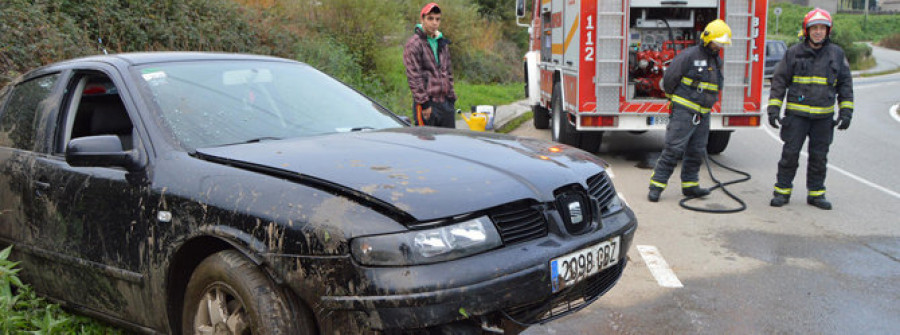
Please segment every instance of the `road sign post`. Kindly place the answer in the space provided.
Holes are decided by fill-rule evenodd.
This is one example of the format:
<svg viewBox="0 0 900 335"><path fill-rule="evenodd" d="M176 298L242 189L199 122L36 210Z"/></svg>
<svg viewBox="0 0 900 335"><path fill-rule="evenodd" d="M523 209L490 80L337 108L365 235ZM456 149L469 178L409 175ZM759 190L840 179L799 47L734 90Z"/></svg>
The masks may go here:
<svg viewBox="0 0 900 335"><path fill-rule="evenodd" d="M776 17L776 35L779 34L779 26L780 16L782 12L782 8L780 7L775 7L773 10L774 13Z"/></svg>

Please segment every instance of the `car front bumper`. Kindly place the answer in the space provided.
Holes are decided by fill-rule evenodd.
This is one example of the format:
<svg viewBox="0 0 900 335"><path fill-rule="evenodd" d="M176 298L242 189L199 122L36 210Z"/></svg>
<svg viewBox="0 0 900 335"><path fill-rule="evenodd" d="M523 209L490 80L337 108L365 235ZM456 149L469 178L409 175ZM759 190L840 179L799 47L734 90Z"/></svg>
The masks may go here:
<svg viewBox="0 0 900 335"><path fill-rule="evenodd" d="M589 234L562 237L552 233L545 237L497 249L477 255L444 263L405 267L366 267L355 263L348 257L342 260L330 259L331 266L307 266L312 262L321 260L305 259L305 277L321 273L334 286L315 289L322 294L309 294L308 280L286 280L288 285L313 307L323 332L328 333L346 331L416 329L444 325L460 320L471 319L481 321L481 317L498 321L513 319L514 323L528 324L546 321L570 313L588 305L611 288L622 274L637 225L637 221L632 211L627 208L604 219L602 228ZM618 264L604 270L568 288L552 294L549 261L555 258L615 237L622 237ZM350 267L355 268L357 275L345 276Z"/></svg>

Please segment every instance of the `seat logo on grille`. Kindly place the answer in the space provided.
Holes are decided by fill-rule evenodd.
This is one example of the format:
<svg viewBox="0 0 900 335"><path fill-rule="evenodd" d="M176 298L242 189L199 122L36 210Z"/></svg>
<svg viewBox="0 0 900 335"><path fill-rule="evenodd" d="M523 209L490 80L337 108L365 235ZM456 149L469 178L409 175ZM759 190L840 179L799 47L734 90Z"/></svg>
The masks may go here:
<svg viewBox="0 0 900 335"><path fill-rule="evenodd" d="M572 234L581 234L586 232L591 225L592 215L593 210L591 206L593 204L588 196L581 191L573 190L561 194L557 196L557 206L559 213L567 231Z"/></svg>
<svg viewBox="0 0 900 335"><path fill-rule="evenodd" d="M584 218L581 207L581 203L578 201L574 201L568 204L570 222L575 225L581 224Z"/></svg>

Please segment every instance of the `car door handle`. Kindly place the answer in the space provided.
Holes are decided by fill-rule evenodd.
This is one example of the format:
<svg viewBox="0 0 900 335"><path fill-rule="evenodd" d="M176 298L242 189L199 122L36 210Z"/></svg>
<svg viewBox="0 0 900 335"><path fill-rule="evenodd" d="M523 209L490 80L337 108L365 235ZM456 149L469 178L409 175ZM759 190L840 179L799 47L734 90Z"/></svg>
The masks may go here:
<svg viewBox="0 0 900 335"><path fill-rule="evenodd" d="M39 181L37 181L33 184L35 184L35 195L38 196L42 196L50 190L51 186L49 182Z"/></svg>

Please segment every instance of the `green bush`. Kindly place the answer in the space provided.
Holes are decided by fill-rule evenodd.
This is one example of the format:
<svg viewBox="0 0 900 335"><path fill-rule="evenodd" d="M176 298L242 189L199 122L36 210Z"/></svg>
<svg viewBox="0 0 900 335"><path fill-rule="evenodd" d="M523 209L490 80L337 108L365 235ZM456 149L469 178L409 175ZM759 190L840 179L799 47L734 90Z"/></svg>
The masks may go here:
<svg viewBox="0 0 900 335"><path fill-rule="evenodd" d="M58 305L48 303L36 295L29 285L22 283L18 276L18 262L13 262L8 259L12 249L11 245L0 252L0 334L19 334L23 333L44 334L122 334L119 330L107 326L85 317L71 315L61 310Z"/></svg>
<svg viewBox="0 0 900 335"><path fill-rule="evenodd" d="M55 61L81 56L101 53L104 47L109 53L143 51L178 50L235 52L265 54L291 58L296 37L284 30L260 13L245 8L229 0L139 1L101 0L47 0L43 1L7 0L0 3L0 60L0 86L26 70Z"/></svg>
<svg viewBox="0 0 900 335"><path fill-rule="evenodd" d="M32 1L20 0L0 1L0 61L0 86L10 81L25 71L54 61L96 53L100 49L85 36L81 34L81 30L69 16L54 15L48 6L41 4L31 4Z"/></svg>
<svg viewBox="0 0 900 335"><path fill-rule="evenodd" d="M864 14L846 13L831 13L834 21L833 34L846 34L849 39L854 42L869 41L878 41L883 38L900 32L900 14L870 15L866 18ZM782 35L795 36L802 26L802 22L806 13L813 9L813 7L802 6L787 2L785 3L770 3L767 24L769 34L776 34L774 8L779 7L783 9L779 21L779 28L777 34Z"/></svg>
<svg viewBox="0 0 900 335"><path fill-rule="evenodd" d="M874 63L871 61L872 49L862 41L878 41L894 34L900 33L900 15L869 15L868 20L864 15L845 13L832 13L834 24L831 33L831 40L843 48L852 68L859 69L869 66ZM779 19L779 35L766 37L786 40L790 46L798 42L794 35L800 31L805 14L814 8L787 3L770 4L767 27L774 30L774 7L782 7L782 14Z"/></svg>

